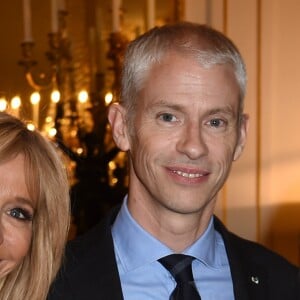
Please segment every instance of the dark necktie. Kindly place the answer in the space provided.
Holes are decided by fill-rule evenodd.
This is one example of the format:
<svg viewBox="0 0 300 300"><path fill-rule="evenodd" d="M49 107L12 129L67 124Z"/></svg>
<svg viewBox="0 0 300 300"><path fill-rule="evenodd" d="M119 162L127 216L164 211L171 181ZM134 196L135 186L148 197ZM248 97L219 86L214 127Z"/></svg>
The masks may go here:
<svg viewBox="0 0 300 300"><path fill-rule="evenodd" d="M200 296L195 285L193 276L192 271L192 267L191 262L195 259L194 257L181 254L173 254L162 258L158 260L171 274L174 278L176 280L177 284L175 288L170 297L170 300L201 300Z"/></svg>

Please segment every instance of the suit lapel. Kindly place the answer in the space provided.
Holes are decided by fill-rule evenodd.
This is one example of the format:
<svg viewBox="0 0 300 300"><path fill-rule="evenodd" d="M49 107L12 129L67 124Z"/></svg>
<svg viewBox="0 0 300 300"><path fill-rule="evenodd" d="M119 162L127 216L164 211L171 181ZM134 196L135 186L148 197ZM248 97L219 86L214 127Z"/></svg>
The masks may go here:
<svg viewBox="0 0 300 300"><path fill-rule="evenodd" d="M101 265L102 271L100 270L99 274L102 288L100 292L103 298L104 299L119 300L123 300L122 290L116 261L115 256L113 241L111 233L111 227L119 210L120 209L116 209L110 216L107 220L106 226L103 226L104 229L101 235L100 239L100 243L102 246L99 250L99 254L102 259Z"/></svg>
<svg viewBox="0 0 300 300"><path fill-rule="evenodd" d="M72 274L71 280L75 285L76 295L74 295L74 299L88 299L111 300L123 300L121 285L115 258L114 247L111 232L111 225L115 217L115 213L106 218L89 232L83 236L74 254L70 252L69 257L73 257L72 262L75 266L77 258L81 261L74 275ZM82 274L85 274L85 279L82 281ZM77 284L79 288L77 289Z"/></svg>
<svg viewBox="0 0 300 300"><path fill-rule="evenodd" d="M267 299L266 295L268 286L266 281L267 277L265 271L251 259L243 249L244 244L241 239L234 235L229 232L219 220L215 216L214 223L215 227L218 232L220 232L223 238L230 266L231 272L232 277L235 300L263 300Z"/></svg>

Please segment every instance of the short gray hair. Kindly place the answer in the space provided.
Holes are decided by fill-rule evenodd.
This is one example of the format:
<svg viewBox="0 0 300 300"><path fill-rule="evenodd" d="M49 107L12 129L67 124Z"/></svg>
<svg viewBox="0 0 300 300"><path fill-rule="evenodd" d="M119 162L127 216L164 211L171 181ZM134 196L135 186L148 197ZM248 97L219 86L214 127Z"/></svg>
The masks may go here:
<svg viewBox="0 0 300 300"><path fill-rule="evenodd" d="M242 56L232 41L222 33L208 26L186 22L166 25L161 27L156 27L145 33L129 44L125 54L123 71L122 73L121 102L127 110L130 116L133 112L139 93L142 89L146 78L153 65L161 62L164 56L168 53L173 52L182 54L192 58L199 62L201 66L208 68L214 65L228 64L232 66L240 91L240 111L242 111L247 81L247 77L245 65Z"/></svg>

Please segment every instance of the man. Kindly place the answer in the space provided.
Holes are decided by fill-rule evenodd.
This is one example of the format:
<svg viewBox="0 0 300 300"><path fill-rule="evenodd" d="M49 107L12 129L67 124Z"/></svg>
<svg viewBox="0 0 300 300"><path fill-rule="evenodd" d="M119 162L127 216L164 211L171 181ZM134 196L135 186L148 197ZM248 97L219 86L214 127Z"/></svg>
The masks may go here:
<svg viewBox="0 0 300 300"><path fill-rule="evenodd" d="M227 231L218 219L213 216L217 195L227 178L233 161L239 158L245 144L249 119L243 112L243 104L246 85L246 73L243 61L238 51L231 41L222 34L206 26L187 23L182 23L153 29L130 44L125 57L121 96L121 102L111 105L108 116L115 142L120 149L129 153L129 192L120 210L115 211L101 224L92 231L69 246L65 265L62 269L60 277L54 285L50 299L131 299L197 299L282 299L298 299L298 269L279 256L257 244L242 239Z"/></svg>

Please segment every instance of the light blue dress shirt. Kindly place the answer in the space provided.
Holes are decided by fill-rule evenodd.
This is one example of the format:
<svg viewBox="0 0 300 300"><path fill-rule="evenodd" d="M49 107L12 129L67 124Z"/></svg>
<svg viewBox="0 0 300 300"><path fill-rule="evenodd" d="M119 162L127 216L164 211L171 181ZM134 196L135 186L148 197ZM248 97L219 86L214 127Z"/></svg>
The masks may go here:
<svg viewBox="0 0 300 300"><path fill-rule="evenodd" d="M120 276L123 295L125 300L167 300L177 284L171 275L157 260L162 257L174 252L146 231L133 219L128 210L126 197L120 211L112 228L112 233L118 269ZM234 299L232 281L229 265L222 237L214 228L212 218L207 229L201 237L183 253L196 257L192 264L194 279L202 300L230 300Z"/></svg>

